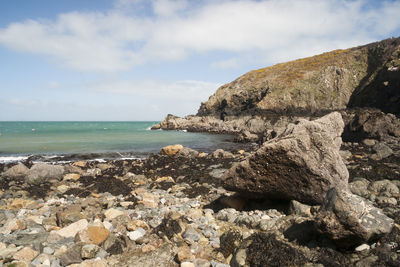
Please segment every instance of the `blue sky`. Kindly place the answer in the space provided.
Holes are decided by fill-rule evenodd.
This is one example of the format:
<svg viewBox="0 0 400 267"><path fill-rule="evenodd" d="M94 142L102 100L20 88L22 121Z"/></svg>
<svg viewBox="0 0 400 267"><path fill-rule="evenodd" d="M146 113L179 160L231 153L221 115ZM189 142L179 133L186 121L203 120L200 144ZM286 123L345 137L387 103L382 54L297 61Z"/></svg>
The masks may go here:
<svg viewBox="0 0 400 267"><path fill-rule="evenodd" d="M1 0L0 5L0 120L161 120L169 113L181 116L195 113L199 107L220 86L251 70L302 57L340 48L346 48L400 35L400 1L332 0L258 0L206 0L202 1L170 0Z"/></svg>

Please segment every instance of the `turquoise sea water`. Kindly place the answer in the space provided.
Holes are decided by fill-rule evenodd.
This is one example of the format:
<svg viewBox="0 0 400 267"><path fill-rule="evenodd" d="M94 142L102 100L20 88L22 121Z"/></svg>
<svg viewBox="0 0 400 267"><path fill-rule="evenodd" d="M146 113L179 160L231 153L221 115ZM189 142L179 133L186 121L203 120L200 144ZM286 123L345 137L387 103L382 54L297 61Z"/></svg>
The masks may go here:
<svg viewBox="0 0 400 267"><path fill-rule="evenodd" d="M140 154L158 152L163 146L178 143L191 148L205 151L224 146L228 143L229 136L223 135L214 135L203 133L189 133L181 131L173 131L149 130L151 126L158 122L0 122L0 157L39 154L43 155L81 153L129 152Z"/></svg>

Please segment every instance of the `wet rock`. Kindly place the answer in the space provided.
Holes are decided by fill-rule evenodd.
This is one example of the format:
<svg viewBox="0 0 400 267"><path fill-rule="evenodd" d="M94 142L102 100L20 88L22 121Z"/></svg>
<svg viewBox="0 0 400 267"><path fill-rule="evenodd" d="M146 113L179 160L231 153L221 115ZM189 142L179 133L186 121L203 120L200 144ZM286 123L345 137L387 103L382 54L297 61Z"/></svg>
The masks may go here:
<svg viewBox="0 0 400 267"><path fill-rule="evenodd" d="M376 239L390 232L393 226L393 219L388 217L379 209L375 207L368 201L347 191L341 191L335 188L331 188L328 192L319 212L317 213L316 221L319 231L333 240L339 247L348 248Z"/></svg>
<svg viewBox="0 0 400 267"><path fill-rule="evenodd" d="M26 180L28 183L35 184L40 183L46 181L50 179L55 179L59 180L61 179L63 174L64 174L64 170L63 166L57 165L53 165L42 163L37 163L32 166L26 176Z"/></svg>
<svg viewBox="0 0 400 267"><path fill-rule="evenodd" d="M183 149L183 146L179 144L175 144L177 145L171 145L163 147L160 152L163 155L171 156L175 156L179 151Z"/></svg>
<svg viewBox="0 0 400 267"><path fill-rule="evenodd" d="M281 135L267 142L252 155L242 162L235 165L224 174L223 180L225 189L239 192L250 198L269 198L290 200L294 199L306 204L317 204L322 203L323 197L331 187L335 186L348 191L347 183L349 174L339 154L339 150L341 143L341 135L344 125L341 114L334 112L312 122L301 118L296 124L290 124Z"/></svg>

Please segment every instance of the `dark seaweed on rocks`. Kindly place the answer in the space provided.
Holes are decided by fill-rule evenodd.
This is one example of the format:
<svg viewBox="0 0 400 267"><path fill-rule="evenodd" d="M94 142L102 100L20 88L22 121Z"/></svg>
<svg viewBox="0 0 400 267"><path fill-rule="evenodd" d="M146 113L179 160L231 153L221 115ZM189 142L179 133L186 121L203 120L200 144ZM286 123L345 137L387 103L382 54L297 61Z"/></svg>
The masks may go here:
<svg viewBox="0 0 400 267"><path fill-rule="evenodd" d="M94 178L90 176L84 176L79 179L79 180L84 186L86 190L89 190L90 192L99 193L109 192L111 194L116 196L121 194L125 196L126 195L130 195L131 190L130 186L127 182L108 176L100 176L96 178Z"/></svg>
<svg viewBox="0 0 400 267"><path fill-rule="evenodd" d="M223 254L225 258L232 254L233 254L234 250L239 246L242 240L242 234L237 230L230 230L221 235L220 239L220 243L221 245L219 251Z"/></svg>
<svg viewBox="0 0 400 267"><path fill-rule="evenodd" d="M256 233L249 238L252 242L250 246L248 247L247 260L250 266L259 267L269 266L273 267L284 266L300 266L306 263L307 259L304 254L300 251L288 245L281 241L277 240L275 234Z"/></svg>

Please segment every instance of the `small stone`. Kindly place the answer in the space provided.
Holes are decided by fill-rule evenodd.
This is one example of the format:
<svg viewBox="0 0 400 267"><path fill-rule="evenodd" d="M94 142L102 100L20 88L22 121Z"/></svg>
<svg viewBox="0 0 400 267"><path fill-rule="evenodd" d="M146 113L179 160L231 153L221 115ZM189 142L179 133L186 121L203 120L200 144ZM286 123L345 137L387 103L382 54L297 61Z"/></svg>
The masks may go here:
<svg viewBox="0 0 400 267"><path fill-rule="evenodd" d="M156 250L156 246L155 248L154 246L150 244L148 244L144 245L141 249L141 251L144 253L148 253L153 251Z"/></svg>
<svg viewBox="0 0 400 267"><path fill-rule="evenodd" d="M98 258L94 259L86 260L82 262L77 266L75 267L107 267L109 266L105 260L103 259L99 259Z"/></svg>
<svg viewBox="0 0 400 267"><path fill-rule="evenodd" d="M138 227L142 228L146 230L150 229L149 228L148 224L144 221L140 220L133 220L129 222L128 223L126 226L127 230L130 231L135 231Z"/></svg>
<svg viewBox="0 0 400 267"><path fill-rule="evenodd" d="M204 259L199 258L197 259L196 259L192 262L194 263L196 267L210 267L210 263L209 261Z"/></svg>
<svg viewBox="0 0 400 267"><path fill-rule="evenodd" d="M360 252L365 250L369 250L370 248L371 247L367 244L363 244L355 248L355 251Z"/></svg>
<svg viewBox="0 0 400 267"><path fill-rule="evenodd" d="M13 218L15 219L8 220L0 229L0 233L4 234L8 234L17 230L22 230L26 228L26 226L23 221Z"/></svg>
<svg viewBox="0 0 400 267"><path fill-rule="evenodd" d="M198 158L202 158L207 156L208 154L204 152L202 152L198 154Z"/></svg>
<svg viewBox="0 0 400 267"><path fill-rule="evenodd" d="M24 247L13 255L13 258L16 260L24 261L28 262L32 261L35 257L39 255L39 252L35 250L34 250L30 247Z"/></svg>
<svg viewBox="0 0 400 267"><path fill-rule="evenodd" d="M54 249L53 249L49 247L44 247L43 249L43 253L48 254L50 255L54 253Z"/></svg>
<svg viewBox="0 0 400 267"><path fill-rule="evenodd" d="M86 166L87 162L85 161L76 161L78 162L74 162L72 165L77 167L81 167L82 168Z"/></svg>
<svg viewBox="0 0 400 267"><path fill-rule="evenodd" d="M180 265L180 267L196 267L194 263L188 262L182 262Z"/></svg>
<svg viewBox="0 0 400 267"><path fill-rule="evenodd" d="M111 220L119 216L124 215L125 215L125 212L117 209L111 208L107 210L104 212L104 216L105 215L107 219Z"/></svg>
<svg viewBox="0 0 400 267"><path fill-rule="evenodd" d="M85 229L77 233L75 237L75 241L98 245L102 244L109 236L110 235L110 231L100 226L90 226Z"/></svg>
<svg viewBox="0 0 400 267"><path fill-rule="evenodd" d="M200 235L196 230L190 227L185 230L185 231L182 235L182 236L187 243L192 244L199 241L201 236Z"/></svg>
<svg viewBox="0 0 400 267"><path fill-rule="evenodd" d="M192 254L189 247L187 246L183 246L178 249L177 258L177 260L180 262L184 262L186 260L190 260L192 258Z"/></svg>
<svg viewBox="0 0 400 267"><path fill-rule="evenodd" d="M28 267L28 263L23 261L13 261L9 264L5 266L7 267Z"/></svg>
<svg viewBox="0 0 400 267"><path fill-rule="evenodd" d="M144 236L145 236L146 232L143 228L137 228L136 230L132 232L128 232L127 234L129 238L133 241L137 241L138 240Z"/></svg>
<svg viewBox="0 0 400 267"><path fill-rule="evenodd" d="M65 227L55 232L59 235L66 238L71 237L75 237L76 234L80 231L84 229L88 226L88 222L86 219L82 219Z"/></svg>
<svg viewBox="0 0 400 267"><path fill-rule="evenodd" d="M82 247L81 253L81 257L84 259L90 259L95 258L95 257L97 253L101 248L96 245L92 244L87 244Z"/></svg>
<svg viewBox="0 0 400 267"><path fill-rule="evenodd" d="M175 183L174 179L170 176L163 176L165 177L161 177L155 180L157 181L154 182L159 183L164 182L168 182Z"/></svg>
<svg viewBox="0 0 400 267"><path fill-rule="evenodd" d="M76 181L80 179L80 175L75 173L69 173L71 174L66 174L63 179L65 181L70 181L68 180Z"/></svg>
<svg viewBox="0 0 400 267"><path fill-rule="evenodd" d="M66 185L61 185L57 187L57 190L62 193L64 193L70 189L70 187Z"/></svg>
<svg viewBox="0 0 400 267"><path fill-rule="evenodd" d="M364 139L363 142L364 145L369 146L374 146L376 144L376 140L372 139Z"/></svg>

